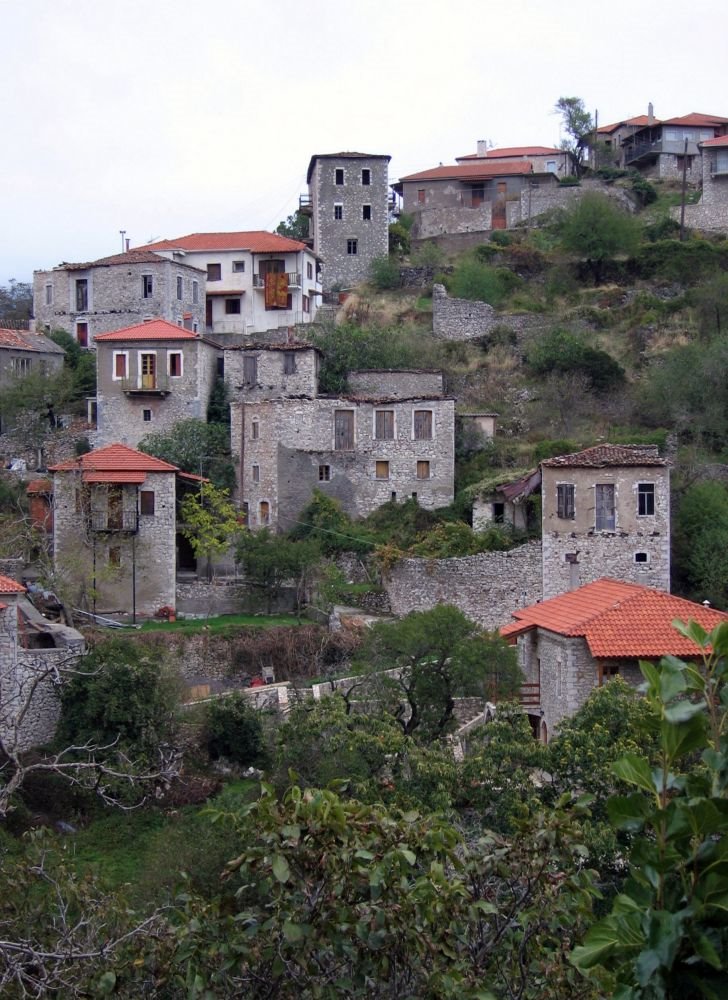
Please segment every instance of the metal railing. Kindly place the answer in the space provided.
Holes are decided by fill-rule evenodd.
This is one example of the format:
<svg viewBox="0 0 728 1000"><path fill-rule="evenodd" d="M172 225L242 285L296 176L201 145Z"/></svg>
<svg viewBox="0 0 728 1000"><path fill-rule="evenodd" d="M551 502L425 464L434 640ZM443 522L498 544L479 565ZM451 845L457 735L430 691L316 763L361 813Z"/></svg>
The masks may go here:
<svg viewBox="0 0 728 1000"><path fill-rule="evenodd" d="M126 377L121 380L121 385L122 391L135 393L156 392L168 392L170 389L169 377L165 374L149 374L138 377Z"/></svg>
<svg viewBox="0 0 728 1000"><path fill-rule="evenodd" d="M90 511L90 526L92 531L99 532L136 532L138 528L138 515L136 510L107 510L102 509Z"/></svg>
<svg viewBox="0 0 728 1000"><path fill-rule="evenodd" d="M301 276L299 273L289 272L286 276L289 287L301 287ZM265 275L259 274L253 274L253 287L262 291L265 287Z"/></svg>
<svg viewBox="0 0 728 1000"><path fill-rule="evenodd" d="M308 213L312 210L313 204L311 196L307 194L301 194L299 197L299 211L303 212Z"/></svg>

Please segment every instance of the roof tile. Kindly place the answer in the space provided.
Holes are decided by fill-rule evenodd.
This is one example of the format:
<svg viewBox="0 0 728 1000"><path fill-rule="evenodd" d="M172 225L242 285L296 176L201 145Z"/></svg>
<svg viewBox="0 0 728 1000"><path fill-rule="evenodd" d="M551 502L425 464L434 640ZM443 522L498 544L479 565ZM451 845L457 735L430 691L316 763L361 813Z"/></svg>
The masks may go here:
<svg viewBox="0 0 728 1000"><path fill-rule="evenodd" d="M541 465L545 467L587 467L600 468L608 466L665 466L669 464L665 459L660 458L656 446L631 444L627 445L613 445L605 443L574 453L553 457L542 461Z"/></svg>
<svg viewBox="0 0 728 1000"><path fill-rule="evenodd" d="M143 472L178 472L176 466L122 444L117 443L100 448L85 454L76 459L69 460L49 468L50 472L73 471L80 471L93 474L103 472L119 473L124 472L134 473Z"/></svg>
<svg viewBox="0 0 728 1000"><path fill-rule="evenodd" d="M482 159L477 161L447 166L440 166L402 177L398 182L413 181L458 179L464 181L475 180L504 175L521 175L533 173L531 161L523 160L511 163L504 163L488 162Z"/></svg>
<svg viewBox="0 0 728 1000"><path fill-rule="evenodd" d="M26 587L8 576L0 575L0 594L25 593Z"/></svg>
<svg viewBox="0 0 728 1000"><path fill-rule="evenodd" d="M164 319L157 319L113 331L96 335L95 341L104 343L118 341L187 340L201 340L198 335Z"/></svg>
<svg viewBox="0 0 728 1000"><path fill-rule="evenodd" d="M282 252L296 252L307 248L305 243L265 231L238 231L231 232L195 233L173 239L157 241L139 249L154 250L222 251L233 250L245 250L255 253Z"/></svg>

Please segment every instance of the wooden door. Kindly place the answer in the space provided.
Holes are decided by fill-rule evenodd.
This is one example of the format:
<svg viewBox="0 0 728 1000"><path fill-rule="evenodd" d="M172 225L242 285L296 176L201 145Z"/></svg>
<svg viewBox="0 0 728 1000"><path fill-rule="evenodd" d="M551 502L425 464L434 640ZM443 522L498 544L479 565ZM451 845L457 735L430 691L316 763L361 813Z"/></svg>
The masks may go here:
<svg viewBox="0 0 728 1000"><path fill-rule="evenodd" d="M506 198L507 186L506 182L497 182L497 192L492 209L492 229L506 229Z"/></svg>
<svg viewBox="0 0 728 1000"><path fill-rule="evenodd" d="M143 353L141 356L141 387L147 389L152 389L156 388L156 355L151 353Z"/></svg>
<svg viewBox="0 0 728 1000"><path fill-rule="evenodd" d="M88 323L84 322L79 322L76 327L77 341L80 347L88 347Z"/></svg>

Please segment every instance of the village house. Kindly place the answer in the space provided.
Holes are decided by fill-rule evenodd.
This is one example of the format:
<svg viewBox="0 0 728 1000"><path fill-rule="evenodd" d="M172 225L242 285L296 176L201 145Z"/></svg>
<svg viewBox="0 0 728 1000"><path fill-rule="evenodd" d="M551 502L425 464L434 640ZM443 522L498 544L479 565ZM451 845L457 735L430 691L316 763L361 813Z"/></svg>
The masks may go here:
<svg viewBox="0 0 728 1000"><path fill-rule="evenodd" d="M97 389L97 446L120 443L136 447L142 437L150 433L168 433L176 422L190 418L205 419L212 387L222 368L222 350L202 336L162 319L155 320L96 335Z"/></svg>
<svg viewBox="0 0 728 1000"><path fill-rule="evenodd" d="M552 147L536 146L528 146L500 148L489 148L487 141L478 139L476 153L456 157L456 164L470 164L476 161L487 161L494 164L521 163L529 163L534 173L553 173L560 177L573 175L575 171L573 158L568 151Z"/></svg>
<svg viewBox="0 0 728 1000"><path fill-rule="evenodd" d="M238 464L238 496L251 528L272 527L289 531L316 488L339 501L351 516L365 516L387 501L413 498L429 510L450 504L454 494L454 399L443 396L441 372L355 372L350 383L350 396L318 396L315 382L316 350L304 344L294 351L288 344L281 349L263 348L225 353L241 357L243 369L248 365L245 394L231 403L231 447ZM271 391L261 382L264 370L284 366L287 353L294 367L288 377L298 377L297 395L280 393L282 374L268 376ZM226 377L231 378L228 362Z"/></svg>
<svg viewBox="0 0 728 1000"><path fill-rule="evenodd" d="M544 599L576 588L608 573L621 579L666 590L670 589L670 508L669 463L660 457L656 446L602 444L579 452L543 460L541 464L543 583Z"/></svg>
<svg viewBox="0 0 728 1000"><path fill-rule="evenodd" d="M180 472L175 466L116 442L48 469L53 474L54 560L56 571L68 580L82 609L102 614L121 612L150 617L162 608L176 608L177 491L179 482L198 483L200 477Z"/></svg>
<svg viewBox="0 0 728 1000"><path fill-rule="evenodd" d="M167 259L144 248L118 254L87 263L64 263L48 271L35 271L33 282L33 305L36 329L45 332L63 328L83 347L93 347L97 334L124 328L150 319L161 318L191 331L201 330L204 320L204 300L205 274L188 261Z"/></svg>
<svg viewBox="0 0 728 1000"><path fill-rule="evenodd" d="M200 290L204 304L204 325L199 330L208 334L237 334L248 335L314 321L321 292L321 277L316 253L302 242L264 231L230 232L196 233L148 244L144 249L165 257L175 264L182 262L204 272L205 278Z"/></svg>
<svg viewBox="0 0 728 1000"><path fill-rule="evenodd" d="M701 180L699 145L709 140L726 135L728 131L728 118L695 112L687 115L649 123L625 136L622 142L622 161L624 166L636 168L647 177L662 179L668 178L679 179L685 169L688 180L695 185Z"/></svg>
<svg viewBox="0 0 728 1000"><path fill-rule="evenodd" d="M25 330L5 329L0 327L0 391L11 386L19 380L33 374L44 375L53 375L63 368L64 354L63 349L46 336ZM7 429L4 425L1 400L0 403L0 432Z"/></svg>
<svg viewBox="0 0 728 1000"><path fill-rule="evenodd" d="M575 714L595 688L618 675L634 686L643 680L637 663L640 659L656 661L667 654L689 659L699 657L700 649L672 626L673 620L696 621L708 631L728 618L728 614L635 583L604 577L569 592L513 612L514 622L500 629L501 635L510 642L517 643L519 664L525 679L522 691L522 702L531 719L535 734L546 743L562 719Z"/></svg>
<svg viewBox="0 0 728 1000"><path fill-rule="evenodd" d="M340 152L327 154L313 154L307 172L308 195L301 196L299 209L309 217L309 232L314 252L323 262L323 290L346 289L369 279L373 260L389 255L388 227L394 204L388 185L388 164L391 156L354 152Z"/></svg>
<svg viewBox="0 0 728 1000"><path fill-rule="evenodd" d="M54 734L60 710L58 694L58 671L73 666L74 660L84 652L84 638L75 629L46 621L27 599L25 585L0 574L0 742L7 753L20 752L49 740Z"/></svg>
<svg viewBox="0 0 728 1000"><path fill-rule="evenodd" d="M621 121L597 127L595 131L589 133L579 142L583 150L585 164L594 170L607 167L620 168L624 166L623 159L623 146L626 139L631 137L638 130L655 122L653 107L651 102L648 107L648 114L635 116Z"/></svg>
<svg viewBox="0 0 728 1000"><path fill-rule="evenodd" d="M685 222L687 226L707 231L728 232L728 134L700 142L702 185L701 199L697 205L685 205ZM678 222L680 218L680 208L672 208L671 215Z"/></svg>

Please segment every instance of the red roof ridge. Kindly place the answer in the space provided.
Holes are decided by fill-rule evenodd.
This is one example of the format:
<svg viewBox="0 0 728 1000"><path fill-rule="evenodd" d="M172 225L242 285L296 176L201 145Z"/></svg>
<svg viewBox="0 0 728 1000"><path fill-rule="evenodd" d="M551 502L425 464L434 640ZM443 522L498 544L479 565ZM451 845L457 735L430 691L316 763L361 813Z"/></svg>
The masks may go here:
<svg viewBox="0 0 728 1000"><path fill-rule="evenodd" d="M0 574L0 594L22 593L26 591L26 587L22 584L10 577Z"/></svg>
<svg viewBox="0 0 728 1000"><path fill-rule="evenodd" d="M297 252L307 248L305 243L264 230L254 230L250 231L206 232L193 233L175 238L156 241L135 249L151 251L163 250L212 251L246 250L253 253L281 251Z"/></svg>
<svg viewBox="0 0 728 1000"><path fill-rule="evenodd" d="M106 472L179 472L179 467L120 443L113 443L48 468L50 472L81 471L89 473Z"/></svg>
<svg viewBox="0 0 728 1000"><path fill-rule="evenodd" d="M104 342L118 340L202 340L199 335L162 318L155 319L104 333L95 335L95 341Z"/></svg>

